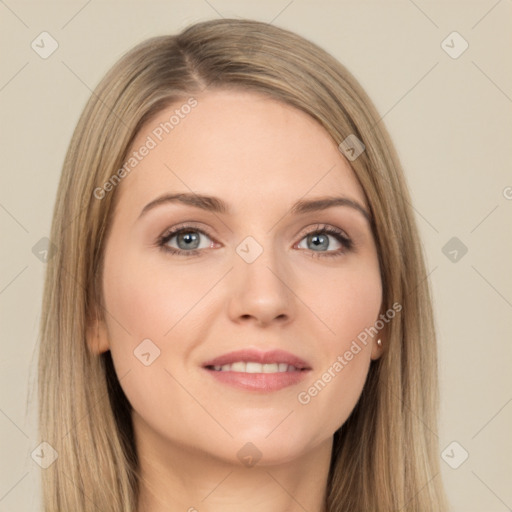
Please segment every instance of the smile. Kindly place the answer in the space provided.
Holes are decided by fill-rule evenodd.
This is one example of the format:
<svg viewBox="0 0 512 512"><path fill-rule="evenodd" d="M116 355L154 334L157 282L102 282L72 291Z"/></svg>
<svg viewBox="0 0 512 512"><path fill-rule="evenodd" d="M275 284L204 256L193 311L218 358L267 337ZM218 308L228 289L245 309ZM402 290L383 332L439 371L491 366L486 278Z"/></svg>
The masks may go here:
<svg viewBox="0 0 512 512"><path fill-rule="evenodd" d="M297 385L311 372L312 368L306 361L288 352L280 350L261 351L252 349L244 349L224 354L203 363L203 369L220 384L248 391L264 392L266 393L276 391L286 387Z"/></svg>

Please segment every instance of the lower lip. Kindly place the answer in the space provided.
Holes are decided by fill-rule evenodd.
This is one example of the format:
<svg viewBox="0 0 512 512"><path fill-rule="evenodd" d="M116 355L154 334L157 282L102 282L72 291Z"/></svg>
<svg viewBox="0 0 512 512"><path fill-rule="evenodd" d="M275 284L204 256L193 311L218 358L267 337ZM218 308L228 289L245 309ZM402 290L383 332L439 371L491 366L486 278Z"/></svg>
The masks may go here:
<svg viewBox="0 0 512 512"><path fill-rule="evenodd" d="M248 390L269 392L276 391L289 386L295 385L302 381L310 371L308 370L290 372L262 373L252 373L225 371L219 371L204 369L216 379L223 383L234 387Z"/></svg>

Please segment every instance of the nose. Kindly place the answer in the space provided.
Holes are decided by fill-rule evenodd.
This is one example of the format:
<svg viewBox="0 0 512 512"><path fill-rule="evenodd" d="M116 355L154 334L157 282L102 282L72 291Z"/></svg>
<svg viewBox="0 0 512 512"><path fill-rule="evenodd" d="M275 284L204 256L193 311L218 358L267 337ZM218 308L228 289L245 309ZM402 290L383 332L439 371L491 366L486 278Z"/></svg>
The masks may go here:
<svg viewBox="0 0 512 512"><path fill-rule="evenodd" d="M260 326L266 326L276 322L282 325L289 323L293 319L295 312L295 304L291 272L286 266L282 258L269 248L264 248L262 254L252 263L247 262L237 254L234 255L235 261L233 270L230 274L232 295L230 294L228 311L232 321L238 323L253 323Z"/></svg>

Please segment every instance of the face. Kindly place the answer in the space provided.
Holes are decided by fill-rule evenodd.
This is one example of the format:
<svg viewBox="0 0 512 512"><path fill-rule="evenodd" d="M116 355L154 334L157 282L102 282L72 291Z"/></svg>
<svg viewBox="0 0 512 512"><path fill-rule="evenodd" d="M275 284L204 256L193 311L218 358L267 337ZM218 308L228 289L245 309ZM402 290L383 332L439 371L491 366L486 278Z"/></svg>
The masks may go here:
<svg viewBox="0 0 512 512"><path fill-rule="evenodd" d="M118 200L106 246L103 273L103 300L108 313L90 347L96 351L110 350L121 386L133 407L133 419L138 440L167 451L177 446L236 463L242 450L260 450L260 464L286 462L332 440L333 433L344 423L357 403L372 359L380 356L376 338L361 336L379 317L382 295L378 257L369 222L364 212L369 210L362 190L350 166L326 131L303 112L253 92L216 90L197 96L195 107L180 109L179 121L164 125L186 101L159 113L138 135L129 154L138 151L138 162L117 187ZM317 203L328 198L337 201Z"/></svg>

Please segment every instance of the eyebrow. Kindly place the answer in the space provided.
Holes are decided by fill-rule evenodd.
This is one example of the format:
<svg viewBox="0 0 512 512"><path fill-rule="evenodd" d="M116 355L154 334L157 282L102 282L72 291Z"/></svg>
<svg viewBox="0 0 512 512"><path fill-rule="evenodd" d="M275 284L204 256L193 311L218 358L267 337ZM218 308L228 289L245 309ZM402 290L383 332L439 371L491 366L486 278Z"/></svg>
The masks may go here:
<svg viewBox="0 0 512 512"><path fill-rule="evenodd" d="M228 205L222 200L216 197L191 193L176 193L162 195L149 203L143 208L139 216L139 219L149 211L161 205L171 203L180 203L216 213L225 214L229 214L230 211ZM309 200L302 199L296 202L289 211L295 215L325 210L332 207L343 206L354 209L363 215L368 222L371 222L371 217L369 212L358 202L352 199L345 197L337 197L327 196Z"/></svg>

